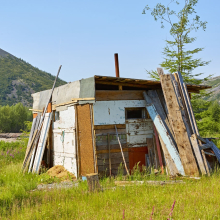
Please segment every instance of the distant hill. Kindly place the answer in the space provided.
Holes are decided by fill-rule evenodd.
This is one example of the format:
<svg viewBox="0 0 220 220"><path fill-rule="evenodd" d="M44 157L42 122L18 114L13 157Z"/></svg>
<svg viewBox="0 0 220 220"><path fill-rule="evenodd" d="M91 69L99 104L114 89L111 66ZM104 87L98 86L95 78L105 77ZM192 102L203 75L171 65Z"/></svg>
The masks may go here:
<svg viewBox="0 0 220 220"><path fill-rule="evenodd" d="M212 92L210 96L205 98L207 100L213 101L216 100L220 102L220 76L216 76L218 77L214 77L208 80L205 84L212 86L212 88L207 90L208 92Z"/></svg>
<svg viewBox="0 0 220 220"><path fill-rule="evenodd" d="M21 59L20 59L1 49L0 50L0 105L11 105L15 104L19 102L23 103L26 106L32 106L32 99L31 94L37 92L44 90L51 89L55 78L56 77L44 71L42 71ZM56 83L56 87L62 85L67 83L59 78Z"/></svg>

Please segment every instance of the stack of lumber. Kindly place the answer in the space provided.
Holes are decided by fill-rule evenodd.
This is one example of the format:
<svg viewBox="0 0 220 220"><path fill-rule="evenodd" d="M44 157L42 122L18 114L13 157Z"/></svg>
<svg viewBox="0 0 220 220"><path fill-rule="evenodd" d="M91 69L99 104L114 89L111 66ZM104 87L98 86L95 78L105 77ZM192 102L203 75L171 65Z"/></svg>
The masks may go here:
<svg viewBox="0 0 220 220"><path fill-rule="evenodd" d="M55 87L56 81L60 72L62 66L60 66L51 91L48 101L44 109L38 113L37 117L33 120L32 126L27 147L25 156L22 167L23 172L30 171L28 172L39 173L41 166L41 165L46 144L52 117L52 103L51 105L52 95ZM49 113L48 111L49 108Z"/></svg>
<svg viewBox="0 0 220 220"><path fill-rule="evenodd" d="M165 160L166 166L168 169L168 173L173 176L179 175L188 176L210 175L211 167L207 159L207 156L215 156L220 163L220 150L208 139L200 138L199 133L193 112L188 91L182 77L181 73L168 74L164 74L163 69L158 68L158 73L160 77L162 90L149 90L143 93L147 105L146 107L156 129L162 150L163 156ZM162 154L157 156L162 157Z"/></svg>

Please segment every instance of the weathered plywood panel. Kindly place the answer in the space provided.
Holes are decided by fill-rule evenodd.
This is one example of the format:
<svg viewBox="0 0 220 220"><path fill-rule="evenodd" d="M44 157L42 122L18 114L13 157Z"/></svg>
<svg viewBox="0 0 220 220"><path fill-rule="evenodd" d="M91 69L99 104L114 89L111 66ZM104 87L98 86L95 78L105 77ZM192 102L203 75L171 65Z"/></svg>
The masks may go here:
<svg viewBox="0 0 220 220"><path fill-rule="evenodd" d="M143 92L144 90L110 90L96 90L96 101L103 101L120 100L144 100L143 96Z"/></svg>
<svg viewBox="0 0 220 220"><path fill-rule="evenodd" d="M122 100L118 101L97 101L94 105L93 110L94 108L94 125L100 125L119 124L125 124L125 108L142 107L146 107L146 102L143 100Z"/></svg>
<svg viewBox="0 0 220 220"><path fill-rule="evenodd" d="M85 175L90 173L94 173L94 161L93 142L92 133L91 120L90 107L89 103L84 105L78 105L77 108L77 116L78 126L79 146L79 151L80 163L81 175L85 176Z"/></svg>
<svg viewBox="0 0 220 220"><path fill-rule="evenodd" d="M126 123L127 143L128 145L129 146L135 147L146 146L147 142L146 143L146 138L153 138L153 123L151 119L143 119L141 120L127 120Z"/></svg>

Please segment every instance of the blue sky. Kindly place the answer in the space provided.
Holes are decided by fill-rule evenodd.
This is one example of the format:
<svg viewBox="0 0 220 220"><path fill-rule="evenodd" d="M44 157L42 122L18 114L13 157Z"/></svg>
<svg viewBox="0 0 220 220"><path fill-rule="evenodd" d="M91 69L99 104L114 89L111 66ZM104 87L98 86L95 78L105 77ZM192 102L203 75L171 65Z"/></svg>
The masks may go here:
<svg viewBox="0 0 220 220"><path fill-rule="evenodd" d="M135 0L116 0L106 1L96 0L83 0L79 1L73 0L41 0L35 1L31 0L0 0L0 48L14 55L43 70L55 75L60 64L63 65L60 77L68 82L89 77L93 75L100 75L115 76L114 61L114 53L119 53L120 76L132 78L147 78L146 70L156 70L163 58L162 51L165 44L164 40L170 39L168 28L160 29L160 22L155 22L152 16L148 12L145 16L141 13L146 4L153 6L160 1ZM214 0L209 1L200 0L196 8L199 16L208 22L206 31L199 31L192 35L198 37L194 47L204 47L204 51L199 53L199 57L206 61L210 60L212 61L208 66L197 69L195 73L204 72L204 77L210 74L219 75L218 66L220 60L219 49L220 30L219 13L220 1ZM169 1L161 0L164 4Z"/></svg>

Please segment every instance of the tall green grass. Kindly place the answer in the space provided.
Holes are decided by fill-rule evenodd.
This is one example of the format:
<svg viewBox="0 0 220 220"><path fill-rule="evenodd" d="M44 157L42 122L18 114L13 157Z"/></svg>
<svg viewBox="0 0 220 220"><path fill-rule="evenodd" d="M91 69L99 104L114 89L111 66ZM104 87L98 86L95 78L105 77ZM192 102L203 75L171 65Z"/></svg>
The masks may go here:
<svg viewBox="0 0 220 220"><path fill-rule="evenodd" d="M104 191L93 193L88 193L87 182L80 181L78 187L74 187L70 189L58 189L41 191L35 190L38 183L47 183L53 181L45 174L38 175L30 174L22 174L21 169L22 161L25 153L26 141L22 141L17 143L4 143L0 142L0 152L4 154L0 156L0 218L5 219L94 219L150 219L153 207L154 209L152 219L168 219L172 206L175 200L175 205L173 210L172 219L220 219L220 210L219 206L220 196L220 172L217 168L214 173L209 177L203 177L199 180L191 179L183 179L185 183L170 185L149 185L145 184L122 187L115 187L113 178L104 178L100 181ZM142 173L137 168L133 174L127 180L166 180L167 176L159 176L152 174L148 171ZM117 180L123 180L125 177L118 175Z"/></svg>

